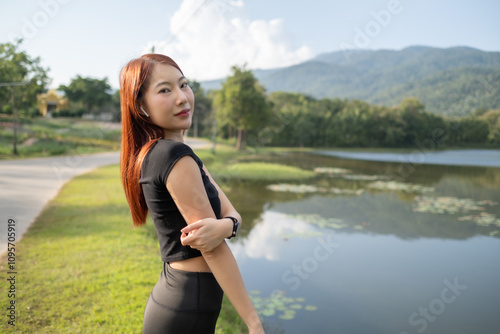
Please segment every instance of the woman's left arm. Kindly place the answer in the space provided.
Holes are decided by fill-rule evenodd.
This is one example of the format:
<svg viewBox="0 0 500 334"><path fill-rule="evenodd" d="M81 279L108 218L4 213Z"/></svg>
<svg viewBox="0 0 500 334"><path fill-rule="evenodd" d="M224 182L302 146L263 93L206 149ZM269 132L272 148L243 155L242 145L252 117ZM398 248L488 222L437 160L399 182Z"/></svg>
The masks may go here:
<svg viewBox="0 0 500 334"><path fill-rule="evenodd" d="M198 250L210 252L222 242L227 237L231 236L233 228L233 223L231 219L227 218L218 219L210 218L206 218L198 221L187 226L181 230L182 234L181 241L183 245L187 245ZM218 185L208 171L204 165L203 169L218 192L221 205L221 217L235 217L241 225L241 217L223 191ZM196 233L191 233L192 231L196 231Z"/></svg>
<svg viewBox="0 0 500 334"><path fill-rule="evenodd" d="M216 188L219 194L219 198L221 202L221 215L222 217L226 217L230 216L236 218L240 223L241 225L241 217L232 204L221 188L219 186L212 177L208 171L205 166L203 168L205 172L209 178L211 182Z"/></svg>

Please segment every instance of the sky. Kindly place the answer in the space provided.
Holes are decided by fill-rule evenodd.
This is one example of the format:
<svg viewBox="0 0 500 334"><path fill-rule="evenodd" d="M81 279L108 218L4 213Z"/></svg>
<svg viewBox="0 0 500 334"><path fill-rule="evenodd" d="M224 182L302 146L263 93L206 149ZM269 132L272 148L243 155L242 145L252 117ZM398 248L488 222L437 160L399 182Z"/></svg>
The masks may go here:
<svg viewBox="0 0 500 334"><path fill-rule="evenodd" d="M49 68L50 88L56 88L61 84L67 84L78 75L100 79L107 77L110 84L116 90L119 86L119 71L128 61L152 50L171 56L180 66L188 79L200 81L222 78L228 76L232 66L245 64L252 69L267 69L287 66L303 62L323 53L340 51L348 55L350 49L386 49L399 50L409 46L420 45L444 48L458 46L467 46L486 51L500 51L500 0L309 0L305 1L265 0L146 0L139 1L123 0L22 0L0 0L0 43L12 42L19 38L24 38L20 48L33 57L40 57L42 66Z"/></svg>

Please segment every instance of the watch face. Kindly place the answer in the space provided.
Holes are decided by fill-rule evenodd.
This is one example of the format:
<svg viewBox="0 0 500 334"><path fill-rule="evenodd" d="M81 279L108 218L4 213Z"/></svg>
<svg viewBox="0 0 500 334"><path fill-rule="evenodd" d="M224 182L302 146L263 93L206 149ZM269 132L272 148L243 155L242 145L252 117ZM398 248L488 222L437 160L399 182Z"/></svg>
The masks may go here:
<svg viewBox="0 0 500 334"><path fill-rule="evenodd" d="M228 216L230 217L224 217L231 219L233 223L233 230L232 234L229 238L229 239L236 236L238 232L240 224L238 220L236 218L232 217Z"/></svg>

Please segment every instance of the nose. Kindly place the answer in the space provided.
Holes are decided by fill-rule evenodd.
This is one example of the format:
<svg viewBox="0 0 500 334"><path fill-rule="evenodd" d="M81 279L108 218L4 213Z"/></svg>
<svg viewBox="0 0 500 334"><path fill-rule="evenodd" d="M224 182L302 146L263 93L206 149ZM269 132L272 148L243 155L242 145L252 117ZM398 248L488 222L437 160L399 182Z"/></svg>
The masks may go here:
<svg viewBox="0 0 500 334"><path fill-rule="evenodd" d="M177 90L177 94L176 101L177 105L182 105L186 103L187 103L188 99L185 93L180 89Z"/></svg>

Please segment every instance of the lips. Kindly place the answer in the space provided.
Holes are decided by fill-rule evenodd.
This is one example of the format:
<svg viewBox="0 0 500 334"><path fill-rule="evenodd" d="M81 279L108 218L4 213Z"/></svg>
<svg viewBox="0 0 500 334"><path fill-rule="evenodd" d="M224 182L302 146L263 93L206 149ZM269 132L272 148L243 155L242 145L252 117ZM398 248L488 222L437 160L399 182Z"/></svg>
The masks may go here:
<svg viewBox="0 0 500 334"><path fill-rule="evenodd" d="M182 117L186 117L189 116L190 110L191 109L185 109L180 112L174 115L177 116Z"/></svg>

